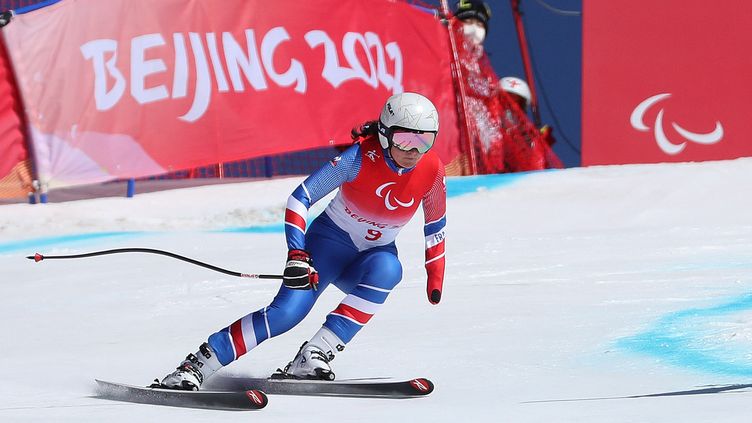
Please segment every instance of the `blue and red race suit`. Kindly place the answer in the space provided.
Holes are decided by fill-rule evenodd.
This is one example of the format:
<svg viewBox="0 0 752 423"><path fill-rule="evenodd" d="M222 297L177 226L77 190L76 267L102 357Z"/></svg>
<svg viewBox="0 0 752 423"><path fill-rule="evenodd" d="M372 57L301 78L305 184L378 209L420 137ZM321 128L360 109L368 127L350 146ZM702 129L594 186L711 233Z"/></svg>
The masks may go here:
<svg viewBox="0 0 752 423"><path fill-rule="evenodd" d="M223 366L229 364L263 341L287 331L303 320L327 286L332 283L345 293L346 297L326 318L324 325L346 344L370 320L402 277L402 269L394 240L401 229L413 216L421 203L424 211L425 261L428 299L435 304L439 301L443 284L445 261L446 188L443 164L432 151L427 152L414 168L406 169L398 167L375 137L370 137L354 145L305 179L289 197L285 217L285 231L288 248L309 251L319 275L319 290L293 290L283 285L270 305L247 315L209 337L209 343ZM310 206L339 187L338 192L322 214L308 223Z"/></svg>

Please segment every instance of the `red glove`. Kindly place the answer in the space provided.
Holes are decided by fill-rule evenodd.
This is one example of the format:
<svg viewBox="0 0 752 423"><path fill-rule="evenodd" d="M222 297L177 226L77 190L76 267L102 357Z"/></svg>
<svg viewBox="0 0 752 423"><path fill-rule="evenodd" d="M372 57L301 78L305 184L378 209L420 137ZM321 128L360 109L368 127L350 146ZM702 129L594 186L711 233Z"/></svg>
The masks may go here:
<svg viewBox="0 0 752 423"><path fill-rule="evenodd" d="M442 295L444 272L444 259L442 258L431 263L426 266L428 275L427 286L427 296L430 303L435 305L440 302Z"/></svg>
<svg viewBox="0 0 752 423"><path fill-rule="evenodd" d="M318 279L318 273L313 266L313 261L308 252L304 250L296 250L289 250L287 260L283 275L283 281L284 285L291 289L317 289Z"/></svg>

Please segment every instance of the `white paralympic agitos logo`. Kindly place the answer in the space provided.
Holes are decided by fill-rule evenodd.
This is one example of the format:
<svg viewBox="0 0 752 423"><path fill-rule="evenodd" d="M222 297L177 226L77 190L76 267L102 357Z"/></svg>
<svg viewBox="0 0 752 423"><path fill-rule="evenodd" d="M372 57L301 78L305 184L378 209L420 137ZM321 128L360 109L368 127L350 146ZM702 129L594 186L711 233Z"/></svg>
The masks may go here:
<svg viewBox="0 0 752 423"><path fill-rule="evenodd" d="M387 190L385 196L383 193L384 189L391 185L396 184L396 182L388 182L378 187L376 191L376 195L381 198L384 198L385 207L391 211L396 210L400 206L404 207L408 207L412 206L414 202L414 198L411 198L408 203L402 202L395 198L394 197L394 201L397 205L392 204L392 199L391 190Z"/></svg>
<svg viewBox="0 0 752 423"><path fill-rule="evenodd" d="M664 110L660 109L656 118L653 129L656 141L661 150L670 155L675 155L681 152L686 146L687 141L708 145L716 143L722 140L724 133L723 127L719 121L716 121L715 129L711 132L707 133L696 133L686 130L676 123L672 121L672 127L686 140L679 143L675 143L668 139L663 128L663 120ZM668 93L663 93L648 98L640 103L634 110L631 115L630 120L632 127L639 131L646 132L651 129L644 123L643 118L647 110L656 103L672 95Z"/></svg>

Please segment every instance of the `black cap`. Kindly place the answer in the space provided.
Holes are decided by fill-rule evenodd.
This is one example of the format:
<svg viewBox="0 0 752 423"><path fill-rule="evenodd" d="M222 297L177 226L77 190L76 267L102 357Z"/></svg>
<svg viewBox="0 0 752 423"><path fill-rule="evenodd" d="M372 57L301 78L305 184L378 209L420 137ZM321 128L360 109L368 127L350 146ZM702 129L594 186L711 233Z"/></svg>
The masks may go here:
<svg viewBox="0 0 752 423"><path fill-rule="evenodd" d="M478 19L488 31L488 21L490 20L491 14L490 8L486 2L479 0L459 0L456 4L455 17L461 20L472 18Z"/></svg>

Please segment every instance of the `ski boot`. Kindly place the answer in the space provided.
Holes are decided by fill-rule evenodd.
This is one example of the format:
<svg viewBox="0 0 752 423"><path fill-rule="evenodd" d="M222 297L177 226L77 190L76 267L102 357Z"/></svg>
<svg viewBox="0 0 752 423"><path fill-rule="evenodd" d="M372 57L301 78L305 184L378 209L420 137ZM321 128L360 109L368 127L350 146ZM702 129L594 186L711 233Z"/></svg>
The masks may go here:
<svg viewBox="0 0 752 423"><path fill-rule="evenodd" d="M222 367L212 349L206 342L200 346L199 351L195 354L189 354L184 361L180 363L176 370L163 378L161 382L156 378L152 387L181 390L198 391L202 383L215 372Z"/></svg>
<svg viewBox="0 0 752 423"><path fill-rule="evenodd" d="M273 376L273 378L282 378L301 379L324 380L331 381L336 378L329 364L333 357L326 354L318 347L306 341L301 347L294 359L279 373Z"/></svg>

